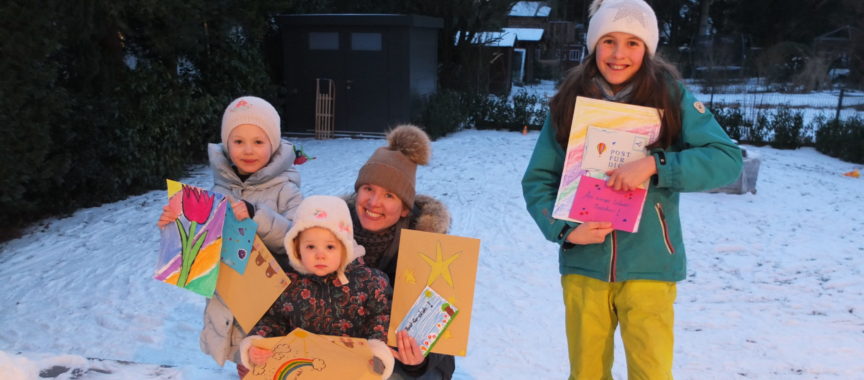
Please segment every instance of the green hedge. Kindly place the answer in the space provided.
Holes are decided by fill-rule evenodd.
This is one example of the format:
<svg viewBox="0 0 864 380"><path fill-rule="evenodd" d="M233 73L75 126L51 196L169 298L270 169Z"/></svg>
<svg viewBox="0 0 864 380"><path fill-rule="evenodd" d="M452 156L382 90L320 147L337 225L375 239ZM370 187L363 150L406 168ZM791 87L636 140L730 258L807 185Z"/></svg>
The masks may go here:
<svg viewBox="0 0 864 380"><path fill-rule="evenodd" d="M267 64L261 55L261 40L274 32L264 16L238 13L227 8L235 5L197 0L182 2L108 3L95 7L89 2L44 1L28 2L11 0L0 5L0 70L0 133L3 137L0 155L0 240L13 236L18 228L43 217L64 214L79 208L119 200L133 194L164 187L164 178L180 178L188 164L206 162L206 143L218 141L219 121L224 107L236 96L254 94L275 102ZM264 10L236 5L241 9Z"/></svg>
<svg viewBox="0 0 864 380"><path fill-rule="evenodd" d="M419 99L417 103L414 122L424 127L431 138L435 139L466 128L489 129L500 129L516 131L520 131L525 127L534 130L540 130L544 121L547 107L547 103L544 97L530 94L523 89L510 97L446 90L440 90L435 94Z"/></svg>
<svg viewBox="0 0 864 380"><path fill-rule="evenodd" d="M715 117L730 137L740 142L755 145L768 145L781 149L794 149L804 146L815 146L817 150L827 155L856 163L864 163L864 120L858 116L844 120L836 120L821 114L812 119L808 124L804 124L802 111L793 111L789 106L780 106L771 111L759 112L754 122L747 121L740 105L731 107L719 107L712 109Z"/></svg>
<svg viewBox="0 0 864 380"><path fill-rule="evenodd" d="M815 145L818 151L830 156L839 158L843 160L861 164L864 164L864 119L857 117L850 118L843 121L821 117L814 120L817 129Z"/></svg>

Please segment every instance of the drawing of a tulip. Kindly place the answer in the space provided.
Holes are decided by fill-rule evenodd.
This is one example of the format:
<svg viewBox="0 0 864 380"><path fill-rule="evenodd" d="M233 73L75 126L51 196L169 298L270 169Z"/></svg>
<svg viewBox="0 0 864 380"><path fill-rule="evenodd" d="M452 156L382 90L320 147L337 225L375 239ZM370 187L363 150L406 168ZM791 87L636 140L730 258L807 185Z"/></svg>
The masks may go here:
<svg viewBox="0 0 864 380"><path fill-rule="evenodd" d="M207 231L203 231L200 236L195 236L198 225L206 222L209 217L213 204L215 196L212 195L201 189L185 185L182 186L182 208L183 214L190 222L188 233L183 227L179 219L175 220L181 239L181 263L182 263L177 285L181 287L185 287L192 264L197 256L206 237Z"/></svg>

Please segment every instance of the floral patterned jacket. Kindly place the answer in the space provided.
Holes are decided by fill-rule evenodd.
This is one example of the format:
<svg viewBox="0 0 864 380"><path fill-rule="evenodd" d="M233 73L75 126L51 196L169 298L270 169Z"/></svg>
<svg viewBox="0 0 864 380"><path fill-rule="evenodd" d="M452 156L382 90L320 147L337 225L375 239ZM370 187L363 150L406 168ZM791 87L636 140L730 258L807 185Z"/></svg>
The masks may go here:
<svg viewBox="0 0 864 380"><path fill-rule="evenodd" d="M317 334L347 336L386 341L392 295L392 289L385 274L378 270L353 262L346 268L347 284L342 285L337 278L335 272L322 278L313 274L307 275L299 274L291 268L287 271L291 283L250 332L264 337L283 336L298 327Z"/></svg>

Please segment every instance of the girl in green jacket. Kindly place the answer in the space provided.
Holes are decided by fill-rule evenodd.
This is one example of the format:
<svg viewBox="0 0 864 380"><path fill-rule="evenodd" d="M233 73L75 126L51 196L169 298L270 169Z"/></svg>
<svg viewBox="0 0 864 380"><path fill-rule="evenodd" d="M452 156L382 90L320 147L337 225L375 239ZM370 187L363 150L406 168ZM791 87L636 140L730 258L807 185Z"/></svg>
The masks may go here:
<svg viewBox="0 0 864 380"><path fill-rule="evenodd" d="M730 183L738 177L742 164L741 150L727 136L709 111L680 84L676 70L655 55L658 39L657 19L652 9L642 0L595 0L591 6L591 17L586 40L590 55L567 75L550 103L550 113L543 127L522 181L523 193L528 210L547 239L560 244L559 262L565 307L565 317L570 363L570 379L611 379L614 333L619 323L626 354L629 379L672 379L673 305L676 295L676 282L685 278L686 262L678 209L680 192L709 190ZM560 183L576 96L607 100L661 109L661 128L658 138L648 146L651 155L622 166L608 173L607 185L616 190L629 191L650 180L650 184L638 231L634 233L614 231L611 222L591 222L579 223L551 218Z"/></svg>

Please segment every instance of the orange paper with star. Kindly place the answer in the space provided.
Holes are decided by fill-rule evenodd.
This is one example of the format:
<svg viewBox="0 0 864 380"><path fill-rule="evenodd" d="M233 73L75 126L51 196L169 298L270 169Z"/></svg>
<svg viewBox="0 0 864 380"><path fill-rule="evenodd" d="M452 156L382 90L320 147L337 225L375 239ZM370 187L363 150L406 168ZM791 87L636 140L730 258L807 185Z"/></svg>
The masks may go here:
<svg viewBox="0 0 864 380"><path fill-rule="evenodd" d="M480 240L471 238L403 229L401 233L396 273L393 282L394 291L387 345L396 346L395 332L402 323L411 309L422 297L427 286L445 300L445 305L459 311L440 336L436 338L430 352L461 356L466 356L480 245Z"/></svg>

